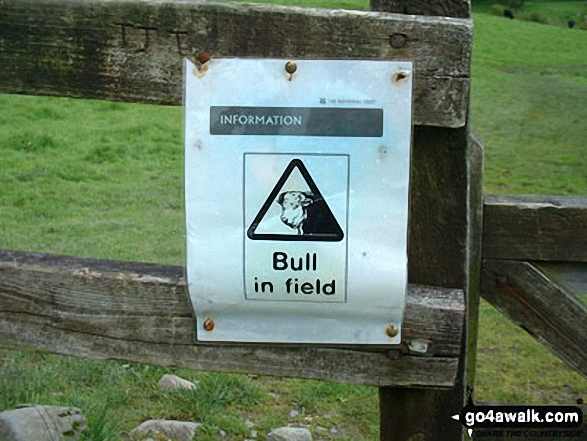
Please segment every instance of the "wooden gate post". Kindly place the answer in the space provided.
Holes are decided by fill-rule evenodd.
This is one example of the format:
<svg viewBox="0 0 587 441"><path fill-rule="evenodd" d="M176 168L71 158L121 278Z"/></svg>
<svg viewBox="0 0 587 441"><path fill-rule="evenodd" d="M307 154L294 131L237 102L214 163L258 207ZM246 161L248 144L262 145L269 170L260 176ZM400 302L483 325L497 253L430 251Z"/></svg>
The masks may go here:
<svg viewBox="0 0 587 441"><path fill-rule="evenodd" d="M414 128L412 159L410 224L408 252L408 276L410 283L459 288L465 290L467 302L467 317L456 386L449 390L433 390L385 387L379 389L381 420L381 440L390 441L461 440L463 435L461 424L449 418L464 406L467 385L472 387L474 377L479 289L480 254L482 212L482 173L483 151L481 143L471 135L467 123L461 128L445 128L419 125ZM371 0L371 8L376 11L420 15L431 15L470 18L470 0ZM468 115L469 91L462 101L468 104L463 112ZM406 38L408 46L411 38L407 34Z"/></svg>

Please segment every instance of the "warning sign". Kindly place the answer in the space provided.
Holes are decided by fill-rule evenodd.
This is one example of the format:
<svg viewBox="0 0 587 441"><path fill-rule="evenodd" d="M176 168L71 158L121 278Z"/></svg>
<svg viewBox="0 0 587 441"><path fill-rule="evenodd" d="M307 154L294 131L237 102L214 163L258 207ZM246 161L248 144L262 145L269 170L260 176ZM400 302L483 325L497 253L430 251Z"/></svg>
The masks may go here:
<svg viewBox="0 0 587 441"><path fill-rule="evenodd" d="M344 235L341 228L320 191L301 160L296 158L290 162L252 223L247 232L248 237L253 240L302 241L339 241L343 239ZM284 229L282 224L289 228Z"/></svg>
<svg viewBox="0 0 587 441"><path fill-rule="evenodd" d="M202 67L185 60L185 192L187 251L186 273L188 289L196 319L197 341L342 344L400 344L407 280L407 244L413 66L409 61L307 60L213 58ZM386 332L392 325L400 331L396 336ZM294 74L284 68L293 62L296 66ZM402 82L392 81L401 75Z"/></svg>
<svg viewBox="0 0 587 441"><path fill-rule="evenodd" d="M344 302L346 298L347 248L344 231L347 225L348 209L348 155L268 154L244 153L244 173L243 198L245 202L245 232L245 295L248 300L262 300L310 302Z"/></svg>

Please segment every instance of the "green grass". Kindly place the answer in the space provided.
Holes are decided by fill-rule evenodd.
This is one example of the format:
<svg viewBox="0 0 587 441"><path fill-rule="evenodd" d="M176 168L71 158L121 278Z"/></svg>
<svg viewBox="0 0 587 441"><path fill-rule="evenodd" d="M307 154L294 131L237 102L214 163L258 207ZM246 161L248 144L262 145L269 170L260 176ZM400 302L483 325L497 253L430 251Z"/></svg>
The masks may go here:
<svg viewBox="0 0 587 441"><path fill-rule="evenodd" d="M271 429L293 423L310 426L317 435L328 435L331 429L337 430L337 439L345 440L376 439L378 430L377 401L372 388L293 379L283 380L265 377L197 372L183 369L169 369L132 363L94 361L75 358L21 351L0 350L0 410L13 408L26 403L73 406L83 409L90 427L83 437L84 441L122 440L125 433L147 419L170 419L196 421L204 424L197 440L210 441L218 439L220 431L224 431L229 438L234 440L250 438L252 429L257 431L259 439L264 439ZM198 383L195 391L173 392L161 390L156 384L165 373L172 373ZM247 425L247 421L255 424L251 429Z"/></svg>
<svg viewBox="0 0 587 441"><path fill-rule="evenodd" d="M576 21L575 29L587 30L587 23L584 22L587 17L587 4L585 1L551 0L541 0L527 1L523 2L523 6L519 7L520 2L499 0L484 0L482 1L473 1L473 11L477 13L489 13L494 15L503 16L503 9L509 9L513 11L516 20L521 20L532 21L545 24L567 27L570 20Z"/></svg>
<svg viewBox="0 0 587 441"><path fill-rule="evenodd" d="M0 95L0 108L12 110L0 119L0 145L4 172L0 177L0 240L3 248L67 253L74 255L179 264L183 258L182 191L182 111L178 108L133 105L66 99Z"/></svg>
<svg viewBox="0 0 587 441"><path fill-rule="evenodd" d="M66 254L91 257L180 264L184 262L182 182L182 109L175 108L40 97L0 96L0 248ZM71 405L83 408L91 426L84 440L115 440L148 418L191 419L204 423L202 440L216 440L221 429L233 440L242 440L252 435L246 421L252 421L261 440L270 429L291 423L309 425L317 439L368 440L378 439L377 391L373 388L300 380L281 380L265 377L206 373L133 364L94 361L21 351L0 350L0 411L24 403ZM494 193L587 194L587 105L587 32L499 17L480 12L476 14L472 96L472 126L486 143L486 191ZM484 302L481 308L476 400L544 404L570 404L587 393L587 381L567 368L539 344ZM170 372L200 383L198 391L175 394L159 390L156 384L161 376ZM311 5L367 9L367 1L316 0ZM553 2L554 14L565 15L571 2Z"/></svg>
<svg viewBox="0 0 587 441"><path fill-rule="evenodd" d="M472 100L472 125L486 143L485 190L492 193L585 194L587 190L587 126L584 122L587 117L587 108L582 97L587 96L587 53L584 49L587 42L587 33L562 28L512 20L478 13L475 18Z"/></svg>

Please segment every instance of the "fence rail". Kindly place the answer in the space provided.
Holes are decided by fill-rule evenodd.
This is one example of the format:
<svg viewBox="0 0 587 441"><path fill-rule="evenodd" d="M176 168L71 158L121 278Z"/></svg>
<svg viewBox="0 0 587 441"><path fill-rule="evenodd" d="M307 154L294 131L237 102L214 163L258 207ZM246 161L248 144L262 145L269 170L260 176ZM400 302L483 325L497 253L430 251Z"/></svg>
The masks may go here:
<svg viewBox="0 0 587 441"><path fill-rule="evenodd" d="M472 25L470 20L362 12L234 3L209 3L172 0L164 2L135 0L120 2L101 0L3 0L0 21L0 93L19 93L104 99L119 101L182 105L182 61L185 56L194 60L201 50L210 51L214 57L223 56L372 59L418 60L414 96L414 118L416 123L452 127L464 126L469 92ZM390 39L393 34L402 36L403 46L395 48L391 46Z"/></svg>
<svg viewBox="0 0 587 441"><path fill-rule="evenodd" d="M316 379L382 386L450 388L455 384L465 310L463 294L460 290L415 286L409 286L403 329L403 345L396 347L288 345L196 343L194 314L186 290L183 267L6 251L0 251L0 342L15 347L100 359L124 360L213 371L224 371Z"/></svg>
<svg viewBox="0 0 587 441"><path fill-rule="evenodd" d="M483 263L482 296L515 323L520 326L576 371L587 377L587 335L586 331L587 317L587 306L576 297L554 282L537 267L529 262L488 260Z"/></svg>
<svg viewBox="0 0 587 441"><path fill-rule="evenodd" d="M587 228L587 197L539 196L505 196L485 195L482 286L481 290L482 296L505 315L539 341L576 371L587 377L587 305L574 294L585 289L587 277ZM564 283L569 280L573 281L570 288L565 287Z"/></svg>
<svg viewBox="0 0 587 441"><path fill-rule="evenodd" d="M544 196L532 195L518 196L484 195L484 204L483 259L499 259L537 261L587 262L587 197L565 196Z"/></svg>

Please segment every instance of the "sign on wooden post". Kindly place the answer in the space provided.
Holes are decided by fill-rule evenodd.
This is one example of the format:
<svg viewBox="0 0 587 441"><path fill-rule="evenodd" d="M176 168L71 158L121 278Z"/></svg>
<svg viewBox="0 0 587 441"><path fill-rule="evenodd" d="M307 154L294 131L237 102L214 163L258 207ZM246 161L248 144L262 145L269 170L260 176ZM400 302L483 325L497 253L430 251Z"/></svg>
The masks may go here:
<svg viewBox="0 0 587 441"><path fill-rule="evenodd" d="M242 59L214 59L200 66L185 62L185 167L188 287L198 322L197 337L203 341L387 344L400 342L407 277L406 239L407 235L411 121L412 66L410 62L370 61L303 61Z"/></svg>

